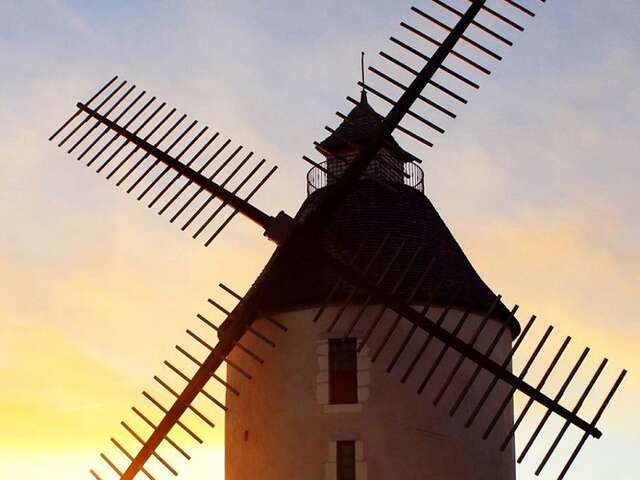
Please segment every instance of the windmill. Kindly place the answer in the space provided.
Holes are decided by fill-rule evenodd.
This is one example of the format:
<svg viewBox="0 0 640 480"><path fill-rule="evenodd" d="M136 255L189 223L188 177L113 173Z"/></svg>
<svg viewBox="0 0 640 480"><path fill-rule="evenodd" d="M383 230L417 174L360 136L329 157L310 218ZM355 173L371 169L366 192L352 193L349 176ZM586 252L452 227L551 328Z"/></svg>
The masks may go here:
<svg viewBox="0 0 640 480"><path fill-rule="evenodd" d="M220 325L201 312L197 317L210 331L206 337L189 328L189 338L210 352L202 359L180 345L177 352L195 365L195 374L187 374L171 361L165 362L175 381L153 377L175 400L169 406L144 391L146 401L165 416L157 423L135 406L132 412L148 425L150 433L141 434L122 421L132 443L110 439L121 454L120 460L101 454L113 477L130 480L140 474L155 479L155 463L173 475L178 473L161 452L169 447L188 459L190 454L171 437L172 429L181 429L197 442L202 441L182 416L189 410L208 426L215 424L193 402L202 395L227 414L228 470L230 478L300 476L300 471L287 471L281 456L284 446L298 448L304 461L327 457L317 468L340 472L339 478L362 477L362 447L377 457L383 454L377 432L362 428L361 439L347 438L343 432L324 436L325 447L306 448L304 414L287 420L286 442L261 442L259 457L252 441L256 432L264 439L275 425L269 416L286 415L271 403L301 404L302 387L311 378L303 360L314 356L323 369L313 373L315 407L329 414L313 421L319 425L339 427L349 413L365 418L366 374L357 369L369 361L388 371L390 401L381 402L403 423L412 417L447 430L458 446L475 452L468 465L456 460L453 446L439 453L441 460L430 459L442 477L513 478L513 437L534 405L547 410L516 460L528 459L552 415L565 422L541 458L535 473L542 472L570 427L584 434L557 478L563 478L587 439L603 436L596 425L627 372L621 371L593 417L587 420L581 410L608 363L603 359L575 406L561 402L589 353L587 348L577 360L562 359L571 339L566 338L536 384L526 377L553 332L550 326L533 344L532 353L518 373L511 372L512 358L530 341L534 317L521 329L516 317L517 307L507 308L479 278L423 193L424 182L418 159L394 140L396 133L430 148L435 142L420 131L443 134L438 118L455 119L457 106L468 102L460 88L480 88L473 76L491 74L484 62L503 59L496 49L513 45L506 32L523 30L517 16L534 16L534 6L511 0L450 2L432 0L428 9L412 8L415 22L401 24L409 39L391 38L391 44L403 54L380 52L386 68L368 68L380 85L360 80L361 99L347 98L353 107L349 114L337 113L343 123L315 146L322 159L302 158L313 166L308 178L309 197L295 218L283 212L268 214L250 201L275 172L275 166L263 173L264 163L225 140L181 116L115 77L86 102L49 138L142 200L208 246L238 214L255 222L278 248L248 293L240 295L224 284L220 287L237 303L231 310L211 298L208 303L227 317ZM397 443L383 467L410 477L425 461L423 446L411 452L403 448L410 439L392 426L385 430ZM559 390L550 394L543 389L560 360L574 366ZM205 388L208 382L218 382L228 390L225 402L210 395ZM369 94L391 106L385 116L378 115L368 103ZM506 452L472 465L489 447ZM523 397L525 406L514 416L513 395ZM216 373L224 363L229 368L226 380ZM111 478L93 468L94 478Z"/></svg>

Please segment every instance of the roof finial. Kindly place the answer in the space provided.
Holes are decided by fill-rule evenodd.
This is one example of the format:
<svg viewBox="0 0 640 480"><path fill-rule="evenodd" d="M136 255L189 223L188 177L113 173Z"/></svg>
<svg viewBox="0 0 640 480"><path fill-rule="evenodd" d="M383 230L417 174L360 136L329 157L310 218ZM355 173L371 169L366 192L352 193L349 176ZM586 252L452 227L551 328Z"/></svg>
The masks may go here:
<svg viewBox="0 0 640 480"><path fill-rule="evenodd" d="M361 103L366 103L367 101L367 94L365 86L365 65L364 63L365 53L363 50L361 53L361 82L362 86L361 95Z"/></svg>

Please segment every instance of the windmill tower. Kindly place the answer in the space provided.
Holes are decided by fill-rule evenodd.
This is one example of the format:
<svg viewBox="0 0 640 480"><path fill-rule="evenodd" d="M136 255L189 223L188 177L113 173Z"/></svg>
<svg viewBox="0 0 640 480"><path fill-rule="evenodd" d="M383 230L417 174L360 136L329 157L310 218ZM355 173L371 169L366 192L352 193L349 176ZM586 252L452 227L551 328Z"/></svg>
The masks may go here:
<svg viewBox="0 0 640 480"><path fill-rule="evenodd" d="M280 288L286 279L268 285L270 301L264 311L289 329L279 348L265 352L265 364L260 376L252 380L243 396L227 392L226 447L226 476L228 480L297 478L342 480L353 479L424 478L425 472L437 479L515 479L515 460L512 445L506 455L478 440L479 432L449 421L446 408L425 409L416 399L416 390L443 384L457 359L444 358L437 374L429 373L445 344L413 330L409 322L396 320L394 312L383 312L379 304L362 307L363 299L351 295L348 288L333 289L341 280L327 265L322 252L309 250L299 265L295 287ZM359 252L356 262L387 289L406 299L415 309L436 317L446 329L470 340L483 322L487 322L475 345L486 349L506 321L514 337L520 330L517 322L478 276L429 200L423 194L423 177L412 157L392 137L369 166L327 233L326 243L348 245ZM317 146L326 157L325 170L339 175L348 165L335 158L353 159L368 142L383 118L373 110L363 90L360 101L335 131ZM332 187L331 177L313 168L308 176L310 194L296 216L303 218ZM500 387L477 423L487 425L498 406L497 399L507 394L507 386ZM491 356L501 363L510 353L512 334L505 334ZM496 438L503 438L514 424L511 405L495 428ZM460 407L463 412L475 405L488 378L482 378ZM242 387L246 380L239 372L228 370L228 382ZM448 393L460 391L471 370L450 385ZM263 346L255 338L246 347L258 352ZM414 175L403 179L405 165L412 165ZM384 238L387 225L393 227L393 240ZM385 326L370 333L375 322ZM256 329L269 329L258 320ZM230 358L241 361L242 352Z"/></svg>
<svg viewBox="0 0 640 480"><path fill-rule="evenodd" d="M143 390L146 408L131 407L136 422L122 420L128 442L111 437L114 453L100 453L103 469L90 469L93 478L131 480L141 475L156 480L157 471L178 475L171 459L191 459L188 448L177 443L174 429L179 429L195 442L203 443L196 427L215 427L212 415L226 415L227 471L230 480L286 478L425 478L514 479L514 436L535 405L544 412L517 456L517 463L540 452L536 476L544 470L570 428L582 436L557 477L563 480L587 440L603 436L597 425L626 374L622 369L592 415L584 409L609 360L603 359L583 389L573 384L590 350L586 347L578 359L561 362L569 366L559 390L546 384L565 354L572 337L566 337L535 383L527 376L553 332L551 325L540 336L533 330L534 316L521 329L515 317L518 305L508 309L482 281L425 195L420 160L397 142L396 133L430 148L435 144L420 132L445 133L433 114L455 119L454 109L468 102L457 87L480 88L464 67L487 76L491 71L481 63L489 57L498 62L503 57L474 37L478 34L507 48L514 44L494 24L511 31L525 29L509 15L536 16L529 7L516 0L432 0L434 11L412 8L412 13L446 35L441 39L404 21L401 25L421 47L391 36L391 43L400 53L379 53L392 69L369 68L382 85L358 84L390 108L385 115L375 113L364 92L349 114L336 113L344 122L315 147L324 160L302 157L314 167L308 174L308 198L294 218L282 211L272 216L250 201L276 171L274 166L258 179L266 160L258 161L218 133L213 134L169 110L115 77L87 101L77 103L77 111L50 137L91 167L197 238L204 237L207 247L239 213L258 226L278 247L259 277L243 296L222 283L221 288L237 302L232 309L211 298L207 302L225 315L221 324L205 313L196 314L201 330L187 328L187 341L206 350L198 355L180 344L175 349L190 369L166 359L165 378L153 376L165 399ZM533 348L518 370L512 372L512 358L533 336ZM536 451L555 420L562 422L547 451ZM225 386L227 399L214 397L206 388L210 381ZM567 406L566 391L583 390L576 403ZM516 416L513 405L515 394L524 401ZM227 366L227 379L221 377L221 367ZM435 9L449 18L435 17ZM466 48L483 57L477 60Z"/></svg>

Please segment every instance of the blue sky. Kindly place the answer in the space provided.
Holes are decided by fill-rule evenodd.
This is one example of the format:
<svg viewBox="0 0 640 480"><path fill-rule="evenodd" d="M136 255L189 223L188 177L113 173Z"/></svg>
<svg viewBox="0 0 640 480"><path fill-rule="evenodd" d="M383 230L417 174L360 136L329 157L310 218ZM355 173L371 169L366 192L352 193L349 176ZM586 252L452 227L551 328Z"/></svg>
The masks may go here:
<svg viewBox="0 0 640 480"><path fill-rule="evenodd" d="M0 8L0 120L4 128L0 140L0 211L4 227L0 239L0 306L0 378L9 388L0 415L14 419L0 438L0 477L29 470L36 479L45 470L61 477L81 476L154 372L178 335L220 280L245 289L271 250L250 225L240 222L207 251L56 149L45 139L77 102L116 72L280 165L278 176L257 202L269 209L293 212L304 198L306 164L300 159L323 134L324 125L336 125L335 109L349 110L344 96L356 94L360 51L366 50L370 64L384 65L375 53L388 47L388 35L400 33L400 20L421 24L409 11L410 4L379 0L332 1L72 2L48 0L37 2L3 2ZM636 407L640 385L635 377L636 357L640 225L637 194L640 105L640 8L634 0L609 1L548 2L523 34L511 34L516 44L474 94L433 150L412 150L424 159L426 191L484 279L510 303L521 303L524 314L533 312L613 361L632 370L627 384L605 420L605 439L591 444L574 472L575 478L636 478L633 455L640 433ZM54 465L53 437L77 460ZM88 415L77 425L66 408L72 403L101 415ZM49 382L34 359L45 355L60 385ZM212 468L206 453L191 473ZM210 437L219 462L220 432ZM520 479L533 478L530 464L519 471ZM142 339L131 358L130 337ZM152 340L144 335L151 327L156 333Z"/></svg>

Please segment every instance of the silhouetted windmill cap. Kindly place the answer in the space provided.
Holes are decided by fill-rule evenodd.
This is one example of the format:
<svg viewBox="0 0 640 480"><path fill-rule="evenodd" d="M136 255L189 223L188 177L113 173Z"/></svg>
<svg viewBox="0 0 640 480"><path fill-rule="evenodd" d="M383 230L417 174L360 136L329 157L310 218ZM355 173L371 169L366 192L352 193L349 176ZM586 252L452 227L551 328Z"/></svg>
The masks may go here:
<svg viewBox="0 0 640 480"><path fill-rule="evenodd" d="M417 249L422 249L406 279L396 292L399 298L408 298L431 259L435 261L424 283L415 296L414 303L426 302L430 297L439 305L445 305L455 297L454 306L463 309L468 309L476 313L485 314L496 296L477 273L445 223L429 200L417 190L404 185L395 185L392 191L373 181L364 179L346 200L332 223L323 234L322 243L336 255L360 250L360 261L356 262L360 269L370 260L388 233L390 238L379 260L371 269L370 278L377 278L402 241L406 246L381 285L386 291L393 291L395 282ZM299 252L295 265L284 266L282 271L273 271L271 261L256 282L267 290L264 309L273 313L317 306L323 303L332 289L341 278L320 251L305 249ZM297 218L303 218L316 208L321 199L334 187L328 186L310 195L299 210ZM501 303L494 312L494 318L509 320L509 310ZM264 274L269 270L279 280L265 285ZM515 335L521 330L518 321L511 318L511 330ZM349 294L350 288L345 286L335 299L343 299Z"/></svg>
<svg viewBox="0 0 640 480"><path fill-rule="evenodd" d="M439 305L446 305L455 297L453 306L484 315L495 299L495 295L477 273L450 231L430 201L420 192L409 186L395 183L393 189L386 188L378 182L363 178L341 207L323 234L322 244L336 255L361 250L361 261L355 263L362 269L389 233L390 240L377 263L371 269L372 279L383 270L401 242L405 242L407 247L397 259L381 286L388 291L394 290L394 283L417 249L422 249L406 279L397 290L398 298L407 298L432 259L436 261L425 281L414 297L414 303L420 303L432 299ZM264 311L273 313L322 305L329 293L341 279L321 252L304 247L295 255L295 264L282 265L282 271L275 271L273 261L269 262L254 284L265 288ZM360 101L334 133L319 144L318 151L329 157L331 152L356 151L370 141L383 118L368 103L366 91L362 91ZM297 215L298 220L304 217L334 188L329 185L311 194L301 207ZM416 158L405 150L391 137L385 146L407 163ZM501 302L494 312L494 318L505 320L510 318L509 311ZM351 292L346 284L334 297L341 300ZM510 319L512 333L517 334L521 328L516 319ZM272 280L264 282L268 271Z"/></svg>
<svg viewBox="0 0 640 480"><path fill-rule="evenodd" d="M349 113L346 118L334 132L320 143L318 150L324 154L328 151L337 153L344 150L352 150L368 143L374 135L376 129L382 122L384 117L377 113L368 102L367 93L363 88L361 95L360 101ZM411 154L402 148L392 136L386 143L386 146L391 149L397 154L399 158L406 162L416 161L416 157Z"/></svg>

